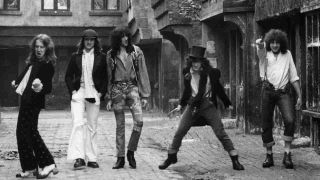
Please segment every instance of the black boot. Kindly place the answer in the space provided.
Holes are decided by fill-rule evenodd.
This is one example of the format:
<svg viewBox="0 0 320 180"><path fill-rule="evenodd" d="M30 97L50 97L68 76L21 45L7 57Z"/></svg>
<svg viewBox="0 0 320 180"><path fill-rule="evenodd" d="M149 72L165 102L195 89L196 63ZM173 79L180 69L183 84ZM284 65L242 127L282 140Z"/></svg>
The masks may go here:
<svg viewBox="0 0 320 180"><path fill-rule="evenodd" d="M125 161L124 157L119 157L118 156L117 161L112 168L113 169L119 169L124 167Z"/></svg>
<svg viewBox="0 0 320 180"><path fill-rule="evenodd" d="M78 170L85 168L86 163L85 163L84 159L78 158L75 160L74 167L75 168L73 169Z"/></svg>
<svg viewBox="0 0 320 180"><path fill-rule="evenodd" d="M273 166L274 166L273 156L272 152L271 154L267 154L266 157L266 158L262 165L264 167L262 168L267 168Z"/></svg>
<svg viewBox="0 0 320 180"><path fill-rule="evenodd" d="M232 161L234 171L235 170L244 170L244 166L241 164L240 163L238 160L238 155L234 155L236 156L230 156Z"/></svg>
<svg viewBox="0 0 320 180"><path fill-rule="evenodd" d="M172 153L174 154L168 154L168 158L160 165L159 164L159 169L163 170L164 169L165 169L171 165L171 164L175 164L177 161L177 153Z"/></svg>
<svg viewBox="0 0 320 180"><path fill-rule="evenodd" d="M284 154L283 163L286 169L293 169L293 163L291 157L291 152L287 153L286 151Z"/></svg>
<svg viewBox="0 0 320 180"><path fill-rule="evenodd" d="M128 150L127 153L127 159L129 163L129 164L134 170L136 167L136 162L134 156L134 151L132 151Z"/></svg>

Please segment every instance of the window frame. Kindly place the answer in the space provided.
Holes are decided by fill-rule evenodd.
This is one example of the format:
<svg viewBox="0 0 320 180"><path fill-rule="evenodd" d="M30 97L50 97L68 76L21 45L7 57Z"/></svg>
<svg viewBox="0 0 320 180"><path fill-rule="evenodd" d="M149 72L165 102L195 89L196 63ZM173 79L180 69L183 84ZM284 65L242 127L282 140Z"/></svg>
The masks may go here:
<svg viewBox="0 0 320 180"><path fill-rule="evenodd" d="M58 12L62 11L60 12L66 11L70 11L70 0L67 0L67 9L58 9L57 4L58 6L58 0L53 0L54 2L53 9L44 9L44 1L46 0L41 0L41 10L44 11L60 11Z"/></svg>
<svg viewBox="0 0 320 180"><path fill-rule="evenodd" d="M8 0L3 0L3 9L0 9L0 11L20 11L20 0L17 0L18 6L18 8L16 9L8 9L8 5L7 7L8 3L7 4Z"/></svg>
<svg viewBox="0 0 320 180"><path fill-rule="evenodd" d="M107 1L110 1L108 0L103 0L103 3L104 5L103 9L94 9L94 1L96 0L91 0L91 10L94 11L120 11L120 0L116 0L117 2L117 9L108 9L108 5Z"/></svg>

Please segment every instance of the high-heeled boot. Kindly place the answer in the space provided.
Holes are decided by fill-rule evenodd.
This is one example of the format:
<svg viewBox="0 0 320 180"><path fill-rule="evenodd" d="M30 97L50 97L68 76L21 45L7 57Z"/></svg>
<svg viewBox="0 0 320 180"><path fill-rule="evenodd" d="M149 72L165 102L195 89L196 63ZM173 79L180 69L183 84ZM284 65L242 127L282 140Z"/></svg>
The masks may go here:
<svg viewBox="0 0 320 180"><path fill-rule="evenodd" d="M119 157L118 156L117 161L114 165L112 169L119 169L124 167L125 162L125 158L123 157Z"/></svg>
<svg viewBox="0 0 320 180"><path fill-rule="evenodd" d="M274 166L273 156L272 152L271 154L267 154L266 157L266 158L262 165L264 167L262 168L267 168L273 166Z"/></svg>
<svg viewBox="0 0 320 180"><path fill-rule="evenodd" d="M238 155L234 155L236 156L230 156L232 161L234 171L235 170L244 170L244 166L241 164L240 163L238 160Z"/></svg>
<svg viewBox="0 0 320 180"><path fill-rule="evenodd" d="M177 153L172 153L174 154L168 154L168 156L166 160L160 165L159 164L159 169L163 170L164 169L165 169L171 165L171 164L175 164L177 161Z"/></svg>

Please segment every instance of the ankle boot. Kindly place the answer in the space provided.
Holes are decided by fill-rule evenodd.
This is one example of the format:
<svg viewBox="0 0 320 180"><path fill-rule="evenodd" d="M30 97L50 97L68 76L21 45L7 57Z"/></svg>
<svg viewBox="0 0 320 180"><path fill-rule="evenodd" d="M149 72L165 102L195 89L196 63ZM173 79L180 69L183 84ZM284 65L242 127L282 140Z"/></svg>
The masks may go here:
<svg viewBox="0 0 320 180"><path fill-rule="evenodd" d="M234 171L235 170L244 170L244 166L241 164L240 163L238 160L238 155L234 155L236 156L230 156L232 161Z"/></svg>
<svg viewBox="0 0 320 180"><path fill-rule="evenodd" d="M128 150L127 153L127 159L129 163L129 164L134 170L136 167L136 162L134 156L134 151L132 151Z"/></svg>
<svg viewBox="0 0 320 180"><path fill-rule="evenodd" d="M291 152L287 153L286 151L284 154L283 163L286 169L293 169L293 163L291 157Z"/></svg>
<svg viewBox="0 0 320 180"><path fill-rule="evenodd" d="M171 164L175 164L177 161L177 153L172 153L174 154L168 154L168 158L160 165L159 164L159 169L163 170L164 169L165 169L171 165Z"/></svg>
<svg viewBox="0 0 320 180"><path fill-rule="evenodd" d="M119 169L124 167L125 162L125 158L123 157L119 157L118 156L117 161L114 165L112 169Z"/></svg>
<svg viewBox="0 0 320 180"><path fill-rule="evenodd" d="M273 166L274 166L273 158L273 154L268 154L267 153L266 158L262 165L264 167L262 168L267 168Z"/></svg>

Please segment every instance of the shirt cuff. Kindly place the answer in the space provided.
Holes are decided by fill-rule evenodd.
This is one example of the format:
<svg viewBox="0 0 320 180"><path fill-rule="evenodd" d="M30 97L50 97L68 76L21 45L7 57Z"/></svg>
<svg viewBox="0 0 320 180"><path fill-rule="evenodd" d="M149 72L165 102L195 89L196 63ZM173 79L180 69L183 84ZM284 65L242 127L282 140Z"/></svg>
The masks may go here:
<svg viewBox="0 0 320 180"><path fill-rule="evenodd" d="M291 78L290 81L292 83L299 80L299 79L298 75L297 77Z"/></svg>

